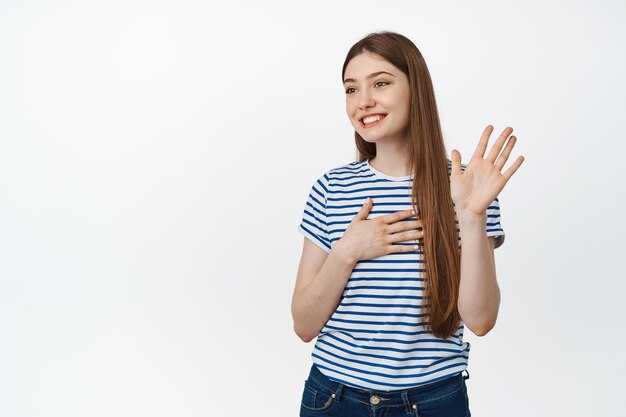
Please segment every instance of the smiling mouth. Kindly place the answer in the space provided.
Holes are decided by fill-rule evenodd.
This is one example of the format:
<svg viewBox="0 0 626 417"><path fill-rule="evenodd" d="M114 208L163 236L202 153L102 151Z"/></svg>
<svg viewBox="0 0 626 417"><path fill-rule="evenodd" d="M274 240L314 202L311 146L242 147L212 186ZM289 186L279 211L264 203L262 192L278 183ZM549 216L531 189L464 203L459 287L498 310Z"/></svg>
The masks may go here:
<svg viewBox="0 0 626 417"><path fill-rule="evenodd" d="M385 114L379 114L371 116L370 116L360 119L360 124L361 122L362 127L367 128L375 126L379 124L383 121L386 116Z"/></svg>

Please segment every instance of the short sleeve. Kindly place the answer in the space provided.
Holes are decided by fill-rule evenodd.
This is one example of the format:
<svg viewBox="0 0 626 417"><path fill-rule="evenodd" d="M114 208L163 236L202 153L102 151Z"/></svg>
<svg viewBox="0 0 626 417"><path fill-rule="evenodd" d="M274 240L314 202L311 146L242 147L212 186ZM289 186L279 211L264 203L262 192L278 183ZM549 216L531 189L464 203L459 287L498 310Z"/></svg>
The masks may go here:
<svg viewBox="0 0 626 417"><path fill-rule="evenodd" d="M328 177L325 175L315 182L311 188L303 210L302 219L298 229L305 237L312 241L318 246L326 252L329 253L331 249L326 212L326 206L328 190Z"/></svg>
<svg viewBox="0 0 626 417"><path fill-rule="evenodd" d="M495 198L493 202L489 206L486 211L487 217L486 230L487 236L494 236L494 248L497 248L502 245L505 239L505 234L500 222L500 206L498 198Z"/></svg>

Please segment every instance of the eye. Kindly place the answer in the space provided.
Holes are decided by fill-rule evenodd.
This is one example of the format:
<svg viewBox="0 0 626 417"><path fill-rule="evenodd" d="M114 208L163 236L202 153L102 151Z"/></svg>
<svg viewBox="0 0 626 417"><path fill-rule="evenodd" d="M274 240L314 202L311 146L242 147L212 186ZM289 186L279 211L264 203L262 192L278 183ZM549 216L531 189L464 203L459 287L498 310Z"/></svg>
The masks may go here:
<svg viewBox="0 0 626 417"><path fill-rule="evenodd" d="M386 85L388 84L390 84L384 81L379 81L374 84L377 85L381 83Z"/></svg>
<svg viewBox="0 0 626 417"><path fill-rule="evenodd" d="M355 88L347 88L345 91L346 94L352 94L352 93L354 89Z"/></svg>

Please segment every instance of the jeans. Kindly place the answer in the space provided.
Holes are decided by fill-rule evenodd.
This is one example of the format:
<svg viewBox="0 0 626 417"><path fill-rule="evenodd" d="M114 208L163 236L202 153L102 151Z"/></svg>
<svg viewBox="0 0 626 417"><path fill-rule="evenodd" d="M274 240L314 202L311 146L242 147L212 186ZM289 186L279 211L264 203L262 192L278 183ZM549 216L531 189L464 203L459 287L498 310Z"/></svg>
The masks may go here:
<svg viewBox="0 0 626 417"><path fill-rule="evenodd" d="M313 363L308 378L305 382L300 411L300 417L326 416L345 417L394 417L398 416L431 417L471 417L465 381L470 376L459 373L451 377L410 389L391 391L382 391L357 389L328 379Z"/></svg>

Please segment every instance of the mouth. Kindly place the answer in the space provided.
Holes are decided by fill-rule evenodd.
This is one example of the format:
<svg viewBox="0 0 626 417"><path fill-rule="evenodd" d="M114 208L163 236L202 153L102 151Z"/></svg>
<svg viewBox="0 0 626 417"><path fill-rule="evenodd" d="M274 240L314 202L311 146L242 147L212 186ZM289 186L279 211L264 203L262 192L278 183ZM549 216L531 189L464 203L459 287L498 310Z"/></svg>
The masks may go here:
<svg viewBox="0 0 626 417"><path fill-rule="evenodd" d="M365 128L369 128L375 126L379 124L383 121L386 116L386 114L376 114L372 115L368 115L364 117L359 120L362 127Z"/></svg>

